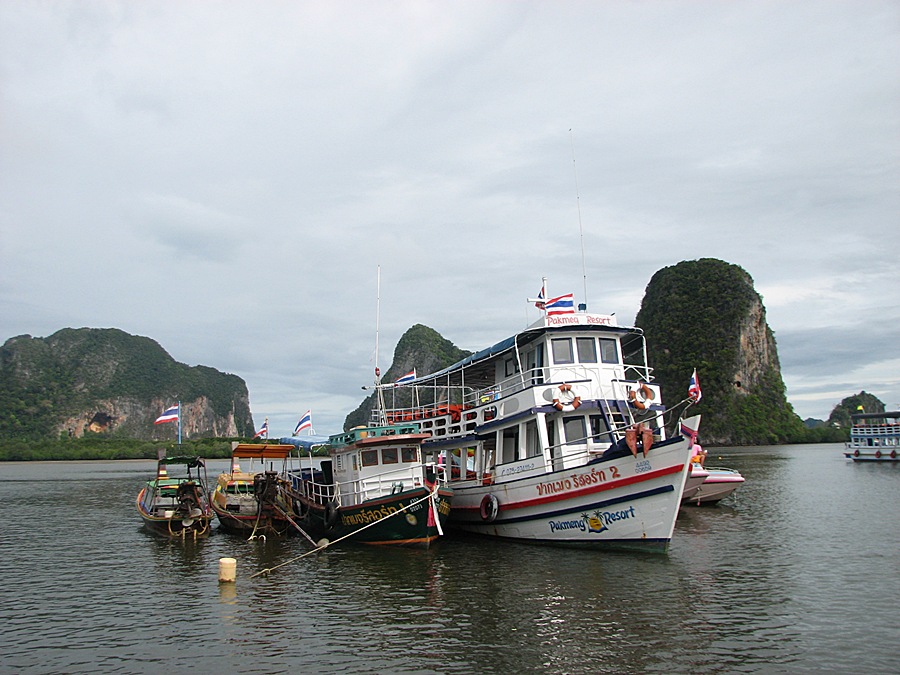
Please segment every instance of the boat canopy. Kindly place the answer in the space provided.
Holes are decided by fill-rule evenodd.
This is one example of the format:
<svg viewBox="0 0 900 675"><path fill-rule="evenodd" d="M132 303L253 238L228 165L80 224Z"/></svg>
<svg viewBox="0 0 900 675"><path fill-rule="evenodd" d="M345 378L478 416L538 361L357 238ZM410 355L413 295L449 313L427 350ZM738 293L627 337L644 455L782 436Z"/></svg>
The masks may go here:
<svg viewBox="0 0 900 675"><path fill-rule="evenodd" d="M236 444L232 450L232 458L267 459L284 459L289 456L295 446L290 444Z"/></svg>
<svg viewBox="0 0 900 675"><path fill-rule="evenodd" d="M885 411L887 412L873 413L855 413L850 416L854 420L889 419L900 419L900 411Z"/></svg>

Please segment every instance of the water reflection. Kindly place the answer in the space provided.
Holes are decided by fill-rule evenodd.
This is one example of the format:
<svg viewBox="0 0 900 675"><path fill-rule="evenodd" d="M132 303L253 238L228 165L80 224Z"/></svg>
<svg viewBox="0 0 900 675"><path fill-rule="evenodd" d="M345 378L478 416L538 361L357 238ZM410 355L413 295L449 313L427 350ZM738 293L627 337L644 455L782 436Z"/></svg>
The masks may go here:
<svg viewBox="0 0 900 675"><path fill-rule="evenodd" d="M734 497L716 507L686 508L679 516L668 556L549 549L475 538L447 539L428 551L338 547L300 558L310 547L300 538L248 540L217 531L199 542L163 539L144 530L132 503L143 481L152 475L155 463L100 463L5 467L0 484L0 512L5 526L0 552L11 564L4 577L0 618L4 626L4 667L13 672L155 672L179 668L242 673L287 671L460 673L481 672L749 672L829 670L881 673L900 670L892 645L896 603L900 598L900 529L895 519L871 517L873 513L891 513L900 470L845 464L832 446L812 448L721 449L722 463L739 469L748 480ZM224 556L237 559L236 583L218 584L218 560ZM274 570L268 577L250 578L267 567ZM866 626L865 632L848 633L846 626ZM859 570L878 570L876 582Z"/></svg>

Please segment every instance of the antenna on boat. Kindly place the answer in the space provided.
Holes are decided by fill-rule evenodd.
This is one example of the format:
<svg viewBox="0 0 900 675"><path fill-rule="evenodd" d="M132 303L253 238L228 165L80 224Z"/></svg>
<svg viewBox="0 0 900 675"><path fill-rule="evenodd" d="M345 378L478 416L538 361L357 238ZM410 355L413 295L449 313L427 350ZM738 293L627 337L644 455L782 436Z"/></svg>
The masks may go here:
<svg viewBox="0 0 900 675"><path fill-rule="evenodd" d="M379 338L380 305L380 265L377 266L376 285L376 313L375 336L374 366L375 370L376 384L380 381L380 372L378 364Z"/></svg>
<svg viewBox="0 0 900 675"><path fill-rule="evenodd" d="M385 408L384 401L384 395L381 386L381 373L378 365L380 309L380 265L377 265L377 272L376 295L376 333L374 358L375 364L374 370L375 378L376 402L376 408L383 417Z"/></svg>
<svg viewBox="0 0 900 675"><path fill-rule="evenodd" d="M576 195L576 202L580 235L583 276L584 302L586 307L588 301L587 294L586 271L584 241L582 221L580 207L580 196L577 177L577 172L575 158L574 134L571 128L569 130L572 150L573 164L573 171L575 183Z"/></svg>

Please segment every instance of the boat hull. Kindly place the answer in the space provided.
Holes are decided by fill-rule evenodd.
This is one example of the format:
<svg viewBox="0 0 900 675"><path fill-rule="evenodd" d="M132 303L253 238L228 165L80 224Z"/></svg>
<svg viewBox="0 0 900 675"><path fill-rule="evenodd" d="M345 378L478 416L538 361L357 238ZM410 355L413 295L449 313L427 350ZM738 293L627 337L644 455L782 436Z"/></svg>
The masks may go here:
<svg viewBox="0 0 900 675"><path fill-rule="evenodd" d="M853 460L855 462L896 462L900 461L900 454L894 449L886 451L876 449L864 450L856 449L844 453L846 458Z"/></svg>
<svg viewBox="0 0 900 675"><path fill-rule="evenodd" d="M665 552L671 539L687 476L691 452L689 439L677 437L653 446L646 455L628 456L492 485L453 485L454 495L450 521L451 527L467 532L525 542L576 547L642 550Z"/></svg>
<svg viewBox="0 0 900 675"><path fill-rule="evenodd" d="M198 515L194 515L179 513L176 509L160 510L156 513L147 509L147 486L140 491L136 500L136 507L147 529L157 534L173 538L186 539L206 538L210 533L213 516L212 512L208 510Z"/></svg>
<svg viewBox="0 0 900 675"><path fill-rule="evenodd" d="M296 508L300 511L302 527L316 540L327 539L333 543L339 540L368 545L412 547L427 548L438 539L446 525L453 494L450 490L442 488L437 491L435 499L430 490L424 487L365 501L358 504L338 506L317 504L304 498L298 498Z"/></svg>
<svg viewBox="0 0 900 675"><path fill-rule="evenodd" d="M737 471L730 469L719 469L711 468L706 470L709 475L693 496L684 501L689 504L702 505L712 505L732 495L744 482L743 476Z"/></svg>

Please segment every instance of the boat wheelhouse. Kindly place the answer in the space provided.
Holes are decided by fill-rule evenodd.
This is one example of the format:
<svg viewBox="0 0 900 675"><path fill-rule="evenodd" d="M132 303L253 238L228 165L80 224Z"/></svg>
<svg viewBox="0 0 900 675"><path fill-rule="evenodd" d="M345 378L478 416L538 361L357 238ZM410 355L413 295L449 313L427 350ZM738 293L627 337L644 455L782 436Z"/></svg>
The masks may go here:
<svg viewBox="0 0 900 675"><path fill-rule="evenodd" d="M851 415L852 425L850 432L850 439L846 445L844 456L856 462L872 461L891 462L900 460L900 410L880 413L857 413Z"/></svg>
<svg viewBox="0 0 900 675"><path fill-rule="evenodd" d="M688 398L668 411L662 404L659 385L653 381L642 329L618 326L615 317L579 311L561 315L548 314L528 328L445 369L404 384L377 384L379 403L373 414L379 424L416 422L429 436L423 447L440 457L453 492L450 525L465 531L518 540L567 545L665 550L670 542L688 470L691 443L699 425L699 415L682 421L690 435L667 438L664 421L692 402Z"/></svg>
<svg viewBox="0 0 900 675"><path fill-rule="evenodd" d="M429 547L443 532L442 521L449 515L452 493L446 486L446 478L434 458L423 454L423 443L430 435L420 431L419 424L407 424L356 427L347 432L329 438L329 459L321 461L319 470L304 470L293 473L293 491L295 506L302 518L303 527L315 538L326 538L332 541L346 538L355 543L398 546Z"/></svg>

